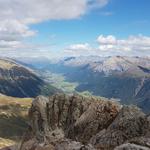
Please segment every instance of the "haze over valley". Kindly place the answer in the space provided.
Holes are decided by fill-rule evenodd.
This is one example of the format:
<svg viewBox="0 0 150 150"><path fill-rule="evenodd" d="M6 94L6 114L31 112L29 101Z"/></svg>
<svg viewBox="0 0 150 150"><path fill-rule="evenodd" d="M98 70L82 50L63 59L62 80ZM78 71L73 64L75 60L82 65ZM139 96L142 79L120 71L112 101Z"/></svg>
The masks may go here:
<svg viewBox="0 0 150 150"><path fill-rule="evenodd" d="M150 86L149 88L150 82L150 59L141 57L129 57L117 56L109 57L87 56L82 57L68 57L63 59L57 60L51 60L43 58L29 59L22 59L23 63L30 67L35 69L37 73L39 73L41 77L54 86L60 89L66 93L73 93L77 92L81 93L85 95L92 95L104 97L118 100L124 104L136 104L142 108L145 112L149 112L149 106Z"/></svg>

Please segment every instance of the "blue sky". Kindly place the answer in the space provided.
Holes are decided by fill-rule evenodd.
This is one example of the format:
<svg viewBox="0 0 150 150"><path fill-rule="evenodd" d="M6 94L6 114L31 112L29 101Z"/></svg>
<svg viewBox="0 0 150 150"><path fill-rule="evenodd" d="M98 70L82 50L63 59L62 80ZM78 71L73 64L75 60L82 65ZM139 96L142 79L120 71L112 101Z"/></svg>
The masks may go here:
<svg viewBox="0 0 150 150"><path fill-rule="evenodd" d="M103 55L142 55L149 56L150 54L150 2L149 0L79 0L69 0L71 1L60 0L60 3L55 0L38 0L40 5L36 6L35 0L26 0L27 3L20 3L18 2L14 8L14 3L10 3L9 0L2 0L1 4L2 10L1 14L7 14L5 18L0 16L0 22L3 21L10 25L10 28L7 27L8 33L6 31L4 36L0 37L1 41L6 41L6 43L0 42L0 54L4 52L8 54L19 55L18 51L24 55L31 54L35 56L41 55L52 56L60 55L64 56L65 55L84 55L85 52L87 56L88 55L96 55L94 54ZM5 39L1 39L8 34L9 38L14 36L10 34L14 32L17 39L12 41ZM14 14L12 16L5 12L6 8L6 3ZM2 36L4 32L5 23L0 29L2 28ZM11 24L13 24L13 27L10 33ZM17 25L21 29L17 31ZM30 12L28 13L22 12L23 11ZM21 13L24 15L17 15ZM8 44L10 47L5 46ZM76 8L74 12L74 8Z"/></svg>
<svg viewBox="0 0 150 150"><path fill-rule="evenodd" d="M65 41L72 42L74 40L78 42L90 41L100 34L103 34L107 35L111 34L116 35L116 36L122 38L130 36L128 35L142 34L146 35L150 35L150 29L149 31L150 21L150 1L148 0L110 0L110 1L105 7L94 10L84 15L79 18L68 20L60 20L48 21L38 24L32 25L31 28L35 30L38 30L41 37L43 40L43 36L55 35L59 38L63 38L63 42L67 42Z"/></svg>

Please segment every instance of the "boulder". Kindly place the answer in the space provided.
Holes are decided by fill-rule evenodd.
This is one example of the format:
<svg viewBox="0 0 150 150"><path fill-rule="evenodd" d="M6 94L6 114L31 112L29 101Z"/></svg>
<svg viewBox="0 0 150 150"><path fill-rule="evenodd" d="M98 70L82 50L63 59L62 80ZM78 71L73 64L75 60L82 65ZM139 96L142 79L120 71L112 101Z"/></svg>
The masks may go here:
<svg viewBox="0 0 150 150"><path fill-rule="evenodd" d="M135 106L124 106L119 113L115 119L110 125L107 129L101 131L97 134L91 138L91 142L96 148L101 149L112 149L119 145L120 145L131 139L139 137L144 136L149 132L149 122L146 116L140 109Z"/></svg>
<svg viewBox="0 0 150 150"><path fill-rule="evenodd" d="M114 149L115 150L150 150L150 148L138 145L129 143L125 144L119 146Z"/></svg>
<svg viewBox="0 0 150 150"><path fill-rule="evenodd" d="M30 125L29 129L25 136L24 136L20 150L115 150L135 150L146 150L150 148L150 121L149 116L145 115L140 109L133 105L129 106L123 106L116 102L107 100L103 100L99 98L88 97L84 97L77 95L69 96L62 94L58 94L50 97L37 96L39 97L35 98L29 111Z"/></svg>
<svg viewBox="0 0 150 150"><path fill-rule="evenodd" d="M47 98L42 96L37 97L33 102L32 106L29 113L32 128L35 135L39 142L46 142L45 140L51 141L55 139L61 139L65 137L68 138L79 141L83 143L88 143L91 137L103 129L108 127L109 125L114 119L118 113L121 107L118 103L109 101L105 101L100 99L92 98L85 98L81 96L76 95L72 96L68 96L61 94Z"/></svg>

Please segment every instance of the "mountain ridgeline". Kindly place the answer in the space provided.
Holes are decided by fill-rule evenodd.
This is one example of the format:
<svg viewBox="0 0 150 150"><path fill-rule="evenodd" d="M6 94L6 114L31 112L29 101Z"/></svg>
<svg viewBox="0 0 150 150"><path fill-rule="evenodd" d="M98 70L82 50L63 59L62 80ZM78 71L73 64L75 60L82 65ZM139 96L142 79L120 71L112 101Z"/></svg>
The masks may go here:
<svg viewBox="0 0 150 150"><path fill-rule="evenodd" d="M17 97L34 97L38 95L43 92L44 93L47 89L49 94L54 94L57 90L57 89L49 85L47 85L47 83L36 75L32 70L20 64L19 64L12 60L8 59L0 59L0 93L10 96Z"/></svg>
<svg viewBox="0 0 150 150"><path fill-rule="evenodd" d="M63 59L55 61L50 61L45 59L38 61L38 58L34 60L30 60L30 63L26 60L23 61L40 72L44 74L44 70L48 70L51 73L62 74L65 78L65 80L71 83L76 81L78 84L74 90L80 92L88 91L92 94L98 96L102 96L107 98L111 98L120 99L121 103L128 104L136 104L146 112L149 112L150 100L150 59L145 57L146 58L138 57L130 57L116 56L108 57L90 56L85 57L70 57Z"/></svg>
<svg viewBox="0 0 150 150"><path fill-rule="evenodd" d="M115 57L102 58L96 57L74 58L68 59L63 61L62 64L67 67L71 67L77 69L75 72L71 73L66 73L69 80L72 81L76 80L80 83L78 87L75 89L78 91L83 91L87 90L91 92L92 94L97 95L103 96L109 98L115 98L120 99L122 103L127 104L136 104L140 107L146 112L149 111L150 101L150 59L148 58L133 57L129 57L113 56Z"/></svg>

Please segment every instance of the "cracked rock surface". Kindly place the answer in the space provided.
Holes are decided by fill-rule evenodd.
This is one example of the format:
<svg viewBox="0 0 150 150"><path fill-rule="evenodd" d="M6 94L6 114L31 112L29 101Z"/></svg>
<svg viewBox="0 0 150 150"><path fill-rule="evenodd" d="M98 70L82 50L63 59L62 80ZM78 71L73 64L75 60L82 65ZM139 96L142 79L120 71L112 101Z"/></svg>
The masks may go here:
<svg viewBox="0 0 150 150"><path fill-rule="evenodd" d="M140 109L134 106L121 106L118 102L108 101L91 97L91 98L84 97L77 95L69 96L62 94L58 94L53 96L49 97L38 96L33 102L29 112L30 123L29 132L25 134L21 145L19 150L145 150L150 149L150 121L149 117L144 114Z"/></svg>

